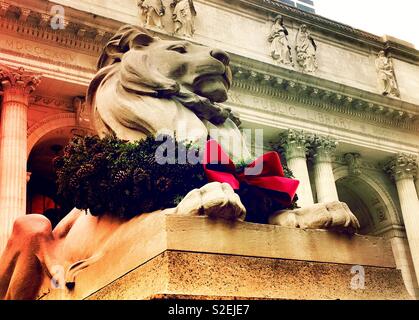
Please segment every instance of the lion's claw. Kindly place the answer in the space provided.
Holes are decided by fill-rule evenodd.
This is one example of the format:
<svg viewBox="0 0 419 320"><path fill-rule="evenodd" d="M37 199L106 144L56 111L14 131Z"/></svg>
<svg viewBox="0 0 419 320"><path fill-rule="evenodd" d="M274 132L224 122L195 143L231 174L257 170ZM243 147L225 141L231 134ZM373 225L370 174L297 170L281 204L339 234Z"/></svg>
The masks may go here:
<svg viewBox="0 0 419 320"><path fill-rule="evenodd" d="M214 218L219 218L231 220L245 220L246 210L239 197L234 191L229 184L216 182L214 182L206 185L199 189L191 190L176 208L176 214L192 216L203 215Z"/></svg>
<svg viewBox="0 0 419 320"><path fill-rule="evenodd" d="M305 229L329 229L342 232L353 233L360 229L360 225L356 217L345 203L339 202L332 202L325 204L317 204L310 207L303 208L301 209L281 211L273 214L270 218L270 223L275 225Z"/></svg>

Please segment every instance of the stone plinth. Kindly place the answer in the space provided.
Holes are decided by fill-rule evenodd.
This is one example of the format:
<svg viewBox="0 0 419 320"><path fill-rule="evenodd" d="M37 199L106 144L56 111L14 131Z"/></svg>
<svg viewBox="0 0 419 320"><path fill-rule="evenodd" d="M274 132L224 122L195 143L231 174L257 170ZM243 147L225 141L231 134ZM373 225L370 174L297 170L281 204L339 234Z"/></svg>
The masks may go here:
<svg viewBox="0 0 419 320"><path fill-rule="evenodd" d="M134 233L125 235L124 249L107 252L103 258L77 275L75 289L52 290L42 299L153 299L157 298L266 299L409 299L400 271L396 269L390 243L381 238L358 236L350 237L323 231L309 231L266 225L260 225L240 222L232 223L211 220L205 217L185 217L156 213L144 216L141 228ZM365 270L365 290L351 290L351 281L354 276L350 269L355 265L362 265Z"/></svg>

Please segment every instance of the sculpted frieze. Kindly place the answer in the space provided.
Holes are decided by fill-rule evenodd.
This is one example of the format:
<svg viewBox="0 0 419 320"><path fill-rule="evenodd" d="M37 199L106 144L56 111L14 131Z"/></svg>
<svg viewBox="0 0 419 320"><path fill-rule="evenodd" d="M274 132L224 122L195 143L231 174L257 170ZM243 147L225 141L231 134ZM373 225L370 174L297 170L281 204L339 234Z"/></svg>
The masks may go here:
<svg viewBox="0 0 419 320"><path fill-rule="evenodd" d="M283 17L279 15L275 19L268 40L270 43L270 53L275 62L280 65L293 66L291 47L288 38L289 33L287 29L284 24Z"/></svg>
<svg viewBox="0 0 419 320"><path fill-rule="evenodd" d="M295 47L296 45L297 62L303 72L314 73L318 68L316 53L317 49L317 45L306 25L301 25L297 33Z"/></svg>
<svg viewBox="0 0 419 320"><path fill-rule="evenodd" d="M195 31L195 18L197 15L193 0L138 0L137 5L139 9L140 25L141 25L147 28L155 28L163 30L166 32L181 36L192 37Z"/></svg>
<svg viewBox="0 0 419 320"><path fill-rule="evenodd" d="M197 14L193 1L194 0L174 0L172 4L173 8L173 15L172 17L174 22L175 28L174 30L176 34L183 35L183 36L192 37L195 31L194 20Z"/></svg>
<svg viewBox="0 0 419 320"><path fill-rule="evenodd" d="M377 80L380 93L386 96L395 97L400 97L400 93L397 82L393 64L391 58L387 57L384 51L380 51L376 60L375 61L378 76Z"/></svg>
<svg viewBox="0 0 419 320"><path fill-rule="evenodd" d="M162 17L165 13L165 8L161 0L138 0L137 4L140 11L140 17L144 26L154 26L159 28L163 28Z"/></svg>

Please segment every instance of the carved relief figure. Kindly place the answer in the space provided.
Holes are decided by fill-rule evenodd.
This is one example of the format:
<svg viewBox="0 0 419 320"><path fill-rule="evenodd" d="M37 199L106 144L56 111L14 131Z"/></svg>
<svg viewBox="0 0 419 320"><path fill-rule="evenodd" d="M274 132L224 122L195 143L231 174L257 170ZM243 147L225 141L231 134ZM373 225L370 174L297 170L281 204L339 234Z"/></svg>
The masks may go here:
<svg viewBox="0 0 419 320"><path fill-rule="evenodd" d="M390 58L386 57L385 53L384 51L380 51L376 60L375 63L378 75L378 82L380 93L386 96L396 97L400 97L400 94L394 71L393 63Z"/></svg>
<svg viewBox="0 0 419 320"><path fill-rule="evenodd" d="M194 26L194 20L197 14L192 0L174 0L172 4L173 9L173 19L175 26L175 33L185 36L192 37L195 31Z"/></svg>
<svg viewBox="0 0 419 320"><path fill-rule="evenodd" d="M271 44L270 49L270 53L273 59L279 64L292 65L291 47L288 40L288 32L287 28L283 25L283 17L279 15L275 19L274 24L272 27L270 35L268 40Z"/></svg>
<svg viewBox="0 0 419 320"><path fill-rule="evenodd" d="M166 129L176 133L176 139L194 142L202 140L206 142L210 129L219 129L217 141L235 162L251 157L239 128L239 119L235 114L216 103L226 101L232 78L229 55L223 51L183 41L164 40L152 37L142 29L131 26L123 26L109 41L103 51L98 64L98 72L89 86L86 103L91 110L99 137L111 133L124 140L137 141ZM129 250L128 235L132 238L143 236L137 233L147 215L141 214L128 220L109 213L95 216L74 208L53 230L49 220L41 215L29 215L19 218L15 223L12 236L0 261L0 299L33 299L50 289L54 266L62 266L66 272L65 276L67 289L78 285L74 276L105 257L110 259ZM215 219L243 220L246 216L245 199L238 195L230 184L215 181L189 192L177 207L165 210L164 214L191 216L209 216ZM317 204L313 209L305 208L294 213L278 212L270 222L275 224L305 228L331 228L345 230L356 230L360 225L345 204L337 202L330 204ZM242 148L232 150L223 144L223 140L232 141ZM105 264L104 273L113 265Z"/></svg>
<svg viewBox="0 0 419 320"><path fill-rule="evenodd" d="M165 8L161 0L138 0L137 4L140 10L140 16L145 26L154 26L159 28L163 28L162 17L165 13Z"/></svg>
<svg viewBox="0 0 419 320"><path fill-rule="evenodd" d="M318 68L316 54L317 46L309 31L307 29L307 25L302 25L299 29L296 38L296 45L297 61L301 68L303 72L314 73Z"/></svg>

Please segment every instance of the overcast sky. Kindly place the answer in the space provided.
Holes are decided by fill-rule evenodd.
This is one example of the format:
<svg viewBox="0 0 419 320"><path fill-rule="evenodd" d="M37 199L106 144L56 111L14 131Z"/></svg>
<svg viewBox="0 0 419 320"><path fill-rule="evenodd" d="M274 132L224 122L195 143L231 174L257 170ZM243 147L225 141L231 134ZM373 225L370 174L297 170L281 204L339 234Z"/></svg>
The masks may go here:
<svg viewBox="0 0 419 320"><path fill-rule="evenodd" d="M387 34L409 42L413 44L419 49L419 0L314 0L316 13L326 17L349 25L355 28L361 29L381 36Z"/></svg>

